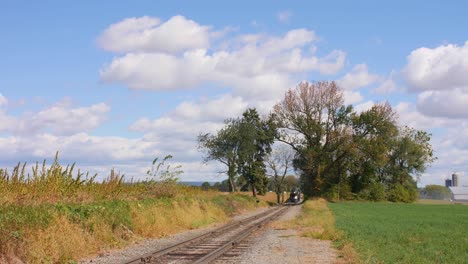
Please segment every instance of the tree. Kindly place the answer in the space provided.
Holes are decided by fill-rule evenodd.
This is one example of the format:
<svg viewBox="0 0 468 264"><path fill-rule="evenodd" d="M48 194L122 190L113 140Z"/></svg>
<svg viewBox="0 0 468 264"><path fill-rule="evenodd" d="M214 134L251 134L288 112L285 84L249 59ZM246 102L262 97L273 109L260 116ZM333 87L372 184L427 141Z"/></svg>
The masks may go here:
<svg viewBox="0 0 468 264"><path fill-rule="evenodd" d="M297 153L293 166L300 172L303 192L310 196L318 196L335 184L340 181L345 172L345 160L352 145L352 135L349 129L350 115L352 107L344 107L342 92L335 82L302 82L294 89L287 91L283 100L274 107L272 117L280 131L276 139L291 146Z"/></svg>
<svg viewBox="0 0 468 264"><path fill-rule="evenodd" d="M216 135L208 134L210 133L204 134L198 136L198 143L199 149L205 153L204 161L207 162L211 160L216 160L226 165L229 184L229 191L232 192L236 190L236 185L235 185L238 168L237 166L238 162L238 151L240 143L239 132L239 124L238 120L231 119L225 121L225 127L218 131Z"/></svg>
<svg viewBox="0 0 468 264"><path fill-rule="evenodd" d="M451 197L451 193L449 189L449 188L439 185L426 185L424 189L422 191L423 197L427 199L440 199L438 200L446 199L450 199Z"/></svg>
<svg viewBox="0 0 468 264"><path fill-rule="evenodd" d="M343 91L333 82L302 82L294 89L287 91L283 100L274 107L271 118L278 130L277 139L291 146L297 152L293 161L294 168L299 172L302 189L306 196L322 196L332 199L347 199L355 197L371 200L387 199L393 201L411 202L417 198L416 180L434 159L429 133L405 127L401 128L397 125L395 113L388 103L376 104L369 109L360 113L354 112L352 106L345 106L343 102Z"/></svg>
<svg viewBox="0 0 468 264"><path fill-rule="evenodd" d="M215 183L213 187L214 187L219 191L224 192L228 192L230 188L229 181L230 180L223 180L223 181L219 183L220 182Z"/></svg>
<svg viewBox="0 0 468 264"><path fill-rule="evenodd" d="M291 148L287 145L282 144L276 147L272 152L266 159L266 164L269 172L268 176L270 176L272 187L277 196L277 203L280 204L281 195L286 189L286 184L285 179L287 174L292 168L292 162L294 158L294 153Z"/></svg>
<svg viewBox="0 0 468 264"><path fill-rule="evenodd" d="M294 175L287 175L284 180L284 188L286 191L293 190L291 189L295 188L299 187L300 183L299 178Z"/></svg>
<svg viewBox="0 0 468 264"><path fill-rule="evenodd" d="M206 191L207 189L208 191L211 187L211 186L209 182L203 182L201 186L202 189Z"/></svg>
<svg viewBox="0 0 468 264"><path fill-rule="evenodd" d="M385 198L385 194L381 195L383 187L386 183L384 178L386 177L384 168L389 161L389 154L391 151L392 143L398 134L398 127L396 124L396 116L391 107L388 103L374 105L368 110L364 111L359 114L353 113L351 118L352 122L354 150L350 158L352 166L350 168L350 182L352 192L357 193L362 192L366 194L363 198L373 200L380 200Z"/></svg>
<svg viewBox="0 0 468 264"><path fill-rule="evenodd" d="M392 147L389 156L389 161L383 169L385 173L385 179L389 186L390 195L389 200L397 202L414 202L418 197L418 191L416 181L413 177L414 175L418 179L422 173L426 170L427 166L436 159L433 155L433 151L430 143L430 134L407 127L400 128L399 134L392 143Z"/></svg>
<svg viewBox="0 0 468 264"><path fill-rule="evenodd" d="M238 147L238 170L241 176L247 181L251 188L254 197L256 197L257 191L261 194L263 194L267 191L268 178L266 177L265 158L271 151L271 146L274 141L276 131L275 128L271 122L260 119L256 109L247 109L243 114L243 115L239 122L239 128L238 132L240 141Z"/></svg>

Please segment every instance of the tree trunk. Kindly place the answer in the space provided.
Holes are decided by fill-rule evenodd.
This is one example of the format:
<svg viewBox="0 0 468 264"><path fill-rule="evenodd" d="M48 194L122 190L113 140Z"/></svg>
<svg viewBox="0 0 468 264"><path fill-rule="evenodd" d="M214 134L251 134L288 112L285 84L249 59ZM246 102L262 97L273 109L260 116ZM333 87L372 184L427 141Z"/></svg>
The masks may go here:
<svg viewBox="0 0 468 264"><path fill-rule="evenodd" d="M233 192L236 191L234 179L236 174L235 170L235 166L230 165L228 169L228 173L229 187L229 192Z"/></svg>
<svg viewBox="0 0 468 264"><path fill-rule="evenodd" d="M279 204L282 202L280 200L281 196L281 192L277 191L276 193L277 197L277 203Z"/></svg>
<svg viewBox="0 0 468 264"><path fill-rule="evenodd" d="M253 197L257 198L256 197L256 191L255 184L253 183L251 183Z"/></svg>
<svg viewBox="0 0 468 264"><path fill-rule="evenodd" d="M234 183L233 178L229 176L229 192L233 192L235 191L235 187Z"/></svg>

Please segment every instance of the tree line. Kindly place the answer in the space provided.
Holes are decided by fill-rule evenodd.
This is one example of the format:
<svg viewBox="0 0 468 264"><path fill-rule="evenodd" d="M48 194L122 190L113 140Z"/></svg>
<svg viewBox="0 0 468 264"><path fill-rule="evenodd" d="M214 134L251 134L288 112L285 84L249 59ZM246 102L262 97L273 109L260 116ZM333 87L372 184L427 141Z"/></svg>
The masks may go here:
<svg viewBox="0 0 468 264"><path fill-rule="evenodd" d="M277 187L274 192L282 191L281 182L292 167L300 177L300 185L304 194L309 197L323 197L336 200L343 199L386 200L398 202L413 202L418 196L416 181L435 158L430 143L430 134L408 127L402 127L397 124L396 114L388 103L374 104L370 109L360 112L355 111L351 105L344 105L343 90L334 82L324 81L320 82L303 82L286 92L284 98L273 107L268 116L261 118L255 108L246 110L241 117L227 119L223 128L214 134L206 133L198 137L199 148L204 152L205 161L215 160L225 164L229 185L229 191L235 191L240 187L235 185L242 179L254 195L264 193L268 184L268 176L273 179ZM282 145L274 150L273 146Z"/></svg>

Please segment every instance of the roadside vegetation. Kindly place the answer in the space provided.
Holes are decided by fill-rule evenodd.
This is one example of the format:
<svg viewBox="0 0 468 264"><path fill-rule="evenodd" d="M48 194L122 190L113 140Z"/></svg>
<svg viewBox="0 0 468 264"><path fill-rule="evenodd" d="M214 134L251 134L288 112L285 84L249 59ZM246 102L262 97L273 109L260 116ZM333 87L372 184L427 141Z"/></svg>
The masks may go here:
<svg viewBox="0 0 468 264"><path fill-rule="evenodd" d="M339 203L328 203L336 219L336 229L343 231L341 240L350 242L358 254L361 263L466 263L468 244L467 236L468 232L468 207L464 205L407 204L375 203L343 202Z"/></svg>
<svg viewBox="0 0 468 264"><path fill-rule="evenodd" d="M224 195L214 191L204 191L200 188L176 184L176 177L180 171L177 166L173 168L163 164L168 159L153 162L153 169L148 171L148 180L144 182L124 182L124 177L112 171L107 179L101 182L74 170L74 166L60 166L57 156L52 165L34 165L31 174L26 173L26 164L18 164L10 174L7 170L0 170L0 263L19 261L30 263L64 263L105 250L123 246L143 238L165 236L184 230L202 227L212 223L226 221L231 215L266 204L247 195L237 194Z"/></svg>

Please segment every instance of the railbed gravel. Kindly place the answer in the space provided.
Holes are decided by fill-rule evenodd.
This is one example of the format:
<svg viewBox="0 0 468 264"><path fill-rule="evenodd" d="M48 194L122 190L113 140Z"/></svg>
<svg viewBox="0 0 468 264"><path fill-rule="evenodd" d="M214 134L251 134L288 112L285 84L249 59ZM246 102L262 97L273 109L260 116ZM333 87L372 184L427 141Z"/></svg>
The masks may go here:
<svg viewBox="0 0 468 264"><path fill-rule="evenodd" d="M250 246L236 259L219 261L215 263L238 263L245 264L249 263L262 264L286 263L290 264L301 263L317 263L324 264L337 262L337 252L332 247L330 241L325 241L316 239L301 237L298 230L290 229L276 229L269 226L262 231L255 234L249 242ZM300 204L292 207L276 221L290 220L298 216L302 207Z"/></svg>
<svg viewBox="0 0 468 264"><path fill-rule="evenodd" d="M83 259L78 262L81 264L110 264L123 263L152 252L189 239L196 236L212 230L224 224L225 223L217 223L204 228L195 229L186 231L163 238L149 239L140 240L131 245L122 249L112 250L100 253L100 254ZM270 208L259 208L259 209L233 217L232 220L240 220L269 209Z"/></svg>

